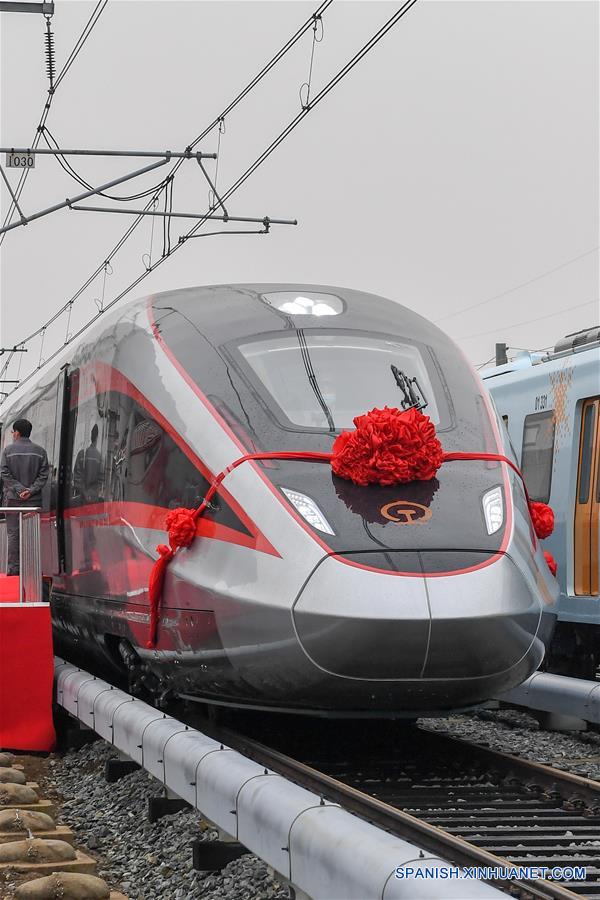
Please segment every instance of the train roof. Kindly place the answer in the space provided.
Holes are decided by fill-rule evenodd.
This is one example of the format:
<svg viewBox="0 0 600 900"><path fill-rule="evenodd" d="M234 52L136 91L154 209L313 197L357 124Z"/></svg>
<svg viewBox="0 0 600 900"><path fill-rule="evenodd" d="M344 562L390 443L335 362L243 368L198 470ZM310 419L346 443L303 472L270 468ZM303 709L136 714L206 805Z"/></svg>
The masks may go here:
<svg viewBox="0 0 600 900"><path fill-rule="evenodd" d="M297 282L249 283L185 287L134 298L109 310L70 344L61 349L51 363L32 373L0 403L0 420L35 386L50 382L63 364L78 365L83 358L98 352L104 336L114 343L119 332L131 335L136 325L146 328L150 325L148 313L155 324L161 319L160 327L168 327L165 315L169 308L187 323L188 333L199 332L215 347L243 338L298 329L378 332L389 335L392 330L418 344L433 346L446 352L462 363L463 359L457 346L441 329L412 309L397 301L368 292L345 287Z"/></svg>
<svg viewBox="0 0 600 900"><path fill-rule="evenodd" d="M479 374L484 381L510 375L514 373L516 378L521 377L526 378L529 374L533 374L532 369L537 366L548 365L572 356L577 356L576 363L584 365L589 362L595 365L600 347L600 327L597 326L569 334L559 340L552 351L534 351L522 350L510 361L501 365L491 366L483 370Z"/></svg>
<svg viewBox="0 0 600 900"><path fill-rule="evenodd" d="M153 309L164 308L170 303L180 310L184 307L194 324L217 341L267 332L293 328L369 330L388 329L392 319L416 339L425 341L432 336L449 340L439 328L418 313L396 301L368 292L330 285L299 283L246 283L240 284L193 287L157 294L152 299Z"/></svg>

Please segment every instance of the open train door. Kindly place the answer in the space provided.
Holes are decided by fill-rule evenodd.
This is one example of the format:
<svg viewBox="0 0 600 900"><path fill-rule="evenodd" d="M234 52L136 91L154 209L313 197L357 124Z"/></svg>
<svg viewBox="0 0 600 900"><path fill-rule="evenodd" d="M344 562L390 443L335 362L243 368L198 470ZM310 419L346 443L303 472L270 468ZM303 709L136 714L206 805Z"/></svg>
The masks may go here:
<svg viewBox="0 0 600 900"><path fill-rule="evenodd" d="M55 537L52 541L52 574L59 574L65 572L65 540L64 517L64 499L66 478L67 434L70 389L69 382L69 367L66 363L61 369L58 377L53 457L54 463L51 475L51 530Z"/></svg>
<svg viewBox="0 0 600 900"><path fill-rule="evenodd" d="M591 398L584 401L581 416L581 430L574 528L574 579L576 595L597 596L599 592L599 529L600 507L600 398Z"/></svg>

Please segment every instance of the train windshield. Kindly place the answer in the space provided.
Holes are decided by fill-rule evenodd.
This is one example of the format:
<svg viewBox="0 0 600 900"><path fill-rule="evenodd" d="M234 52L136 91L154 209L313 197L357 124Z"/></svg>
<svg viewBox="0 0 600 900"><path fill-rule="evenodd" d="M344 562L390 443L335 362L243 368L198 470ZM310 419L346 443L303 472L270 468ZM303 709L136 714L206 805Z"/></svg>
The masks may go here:
<svg viewBox="0 0 600 900"><path fill-rule="evenodd" d="M354 417L376 407L396 407L400 409L417 406L437 425L440 421L439 398L434 391L429 368L419 347L399 339L371 334L316 331L297 329L292 332L259 338L237 346L255 378L290 422L303 428L333 431L352 427Z"/></svg>

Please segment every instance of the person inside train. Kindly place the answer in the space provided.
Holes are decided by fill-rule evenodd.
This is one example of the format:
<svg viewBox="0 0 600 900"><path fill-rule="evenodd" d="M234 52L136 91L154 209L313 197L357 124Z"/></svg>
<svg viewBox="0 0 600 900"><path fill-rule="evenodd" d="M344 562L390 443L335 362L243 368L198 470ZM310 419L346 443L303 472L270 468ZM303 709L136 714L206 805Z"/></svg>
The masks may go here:
<svg viewBox="0 0 600 900"><path fill-rule="evenodd" d="M80 506L102 503L103 473L104 466L102 456L97 446L99 430L98 425L94 424L91 430L89 447L79 450L76 459L73 472L73 497ZM81 570L93 570L93 552L95 545L94 528L89 520L83 530L83 558Z"/></svg>
<svg viewBox="0 0 600 900"><path fill-rule="evenodd" d="M88 447L79 451L77 455L73 472L73 480L74 494L78 499L81 505L100 502L103 478L103 460L97 445L99 429L97 423L91 428L90 443Z"/></svg>
<svg viewBox="0 0 600 900"><path fill-rule="evenodd" d="M26 419L17 419L13 425L13 442L4 448L0 463L0 469L3 486L3 502L6 507L40 507L42 502L42 490L48 478L49 470L47 454L44 448L29 440L33 425ZM19 516L9 513L6 518L7 528L7 575L18 575L20 570Z"/></svg>

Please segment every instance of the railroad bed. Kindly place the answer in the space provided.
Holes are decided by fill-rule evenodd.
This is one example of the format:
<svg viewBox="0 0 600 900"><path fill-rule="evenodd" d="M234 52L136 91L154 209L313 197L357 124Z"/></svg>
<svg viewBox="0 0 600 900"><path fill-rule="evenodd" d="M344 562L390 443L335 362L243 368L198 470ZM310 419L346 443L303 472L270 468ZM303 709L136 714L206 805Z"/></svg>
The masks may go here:
<svg viewBox="0 0 600 900"><path fill-rule="evenodd" d="M425 729L381 724L351 742L347 723L337 726L338 740L319 745L313 733L299 738L295 728L273 735L268 746L228 730L217 731L223 739L248 756L377 825L463 867L544 867L548 869L586 867L586 877L567 880L507 882L493 880L494 886L515 896L565 898L579 896L600 900L600 782L492 750ZM290 749L294 744L293 757L281 751Z"/></svg>
<svg viewBox="0 0 600 900"><path fill-rule="evenodd" d="M285 824L288 811L281 803L278 784L294 782L312 793L301 796L298 809L311 817L323 797L323 825L336 820L336 805L390 833L365 833L344 847L342 831L333 831L325 867L316 845L307 857L313 870L311 896L332 899L315 873L343 867L342 853L352 847L372 877L375 856L383 846L412 848L412 854L398 859L398 849L393 849L393 867L418 856L463 867L484 866L587 866L585 881L557 883L539 880L495 881L493 886L521 898L600 897L600 783L453 740L443 735L401 723L351 722L234 714L235 730L195 717L191 708L177 710L178 720L162 714L70 666L60 670L59 689L62 705L110 741L101 749L104 757L117 747L152 773L157 790L162 782L205 813L228 832L260 852L260 829L271 828L276 841L277 871L286 873L298 851L286 824L282 834L262 815ZM147 896L248 897L246 892L237 893L234 862L209 884L189 881L195 893L153 893ZM548 757L563 755L566 740L573 756L583 757L590 751L590 771L597 735L579 738L539 733ZM425 722L429 728L447 728L472 722L480 737L499 729L501 718L526 717L521 713L504 712L483 722L481 714ZM432 884L418 896L468 897L481 896L491 888L471 882ZM127 791L138 791L148 774L138 770L104 792L118 789L126 803ZM406 883L402 893L391 876L384 897L414 897L420 882ZM203 760L211 760L227 788L219 802L213 776L207 783ZM138 898L145 900L148 886L141 863L134 880ZM141 742L130 726L140 715L144 724ZM140 831L134 812L129 831ZM128 841L127 820L118 840ZM245 856L247 869L261 864ZM247 829L255 817L259 831ZM271 778L278 771L288 782ZM335 893L335 898L348 897L350 892ZM263 786L270 801L264 807ZM244 756L226 751L229 746ZM351 867L356 878L356 859ZM97 755L93 747L83 750Z"/></svg>

